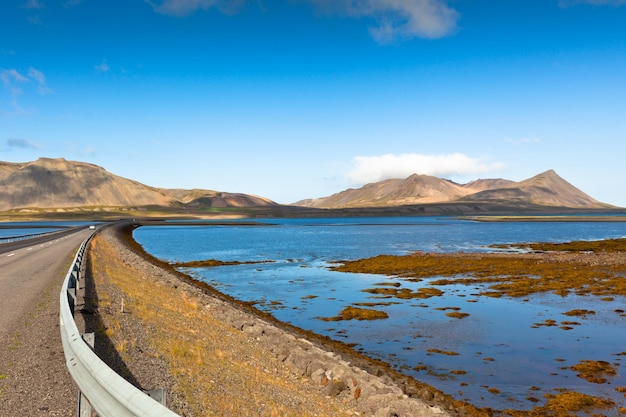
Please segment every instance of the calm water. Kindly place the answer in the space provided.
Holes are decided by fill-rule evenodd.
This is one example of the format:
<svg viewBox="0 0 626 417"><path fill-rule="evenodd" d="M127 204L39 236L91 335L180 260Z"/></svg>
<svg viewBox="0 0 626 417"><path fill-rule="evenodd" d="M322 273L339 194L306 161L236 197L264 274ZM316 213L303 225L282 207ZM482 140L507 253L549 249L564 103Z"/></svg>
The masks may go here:
<svg viewBox="0 0 626 417"><path fill-rule="evenodd" d="M613 399L622 407L625 397L614 389L626 385L621 353L626 350L626 316L615 311L626 308L624 297L604 302L594 297L537 295L523 299L478 297L481 287L459 285L439 286L445 295L424 300L381 300L363 290L385 283L400 283L402 288L416 289L430 285L428 280L417 283L387 276L333 272L327 268L333 261L374 256L380 254L405 254L415 251L458 252L490 251L489 244L543 241L555 242L626 237L626 223L483 223L462 221L450 218L299 219L266 220L262 226L194 226L140 227L133 233L137 240L150 253L169 262L212 259L227 261L274 261L267 263L210 268L187 269L183 271L241 300L256 302L258 308L269 312L282 321L346 342L449 394L480 406L527 409L535 405L528 397L544 401L543 395L555 388L565 388ZM391 305L374 307L390 315L386 320L326 322L319 318L336 316L345 306L376 301L394 301ZM618 365L619 375L610 379L611 384L592 384L578 377L570 368L581 360L602 360ZM573 320L562 314L574 308L594 310L596 315L573 319L581 324L568 331L558 327L534 326L550 319L560 322ZM470 315L460 320L445 316L450 306ZM458 353L454 356L427 352L432 349Z"/></svg>

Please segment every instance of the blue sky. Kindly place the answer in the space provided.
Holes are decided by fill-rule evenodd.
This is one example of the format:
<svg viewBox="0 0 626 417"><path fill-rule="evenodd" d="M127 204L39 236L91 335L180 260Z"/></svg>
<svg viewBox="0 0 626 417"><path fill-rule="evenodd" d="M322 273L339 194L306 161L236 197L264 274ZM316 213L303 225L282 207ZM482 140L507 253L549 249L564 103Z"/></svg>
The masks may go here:
<svg viewBox="0 0 626 417"><path fill-rule="evenodd" d="M505 178L519 181L550 169L598 200L626 207L626 23L626 0L32 0L3 0L0 5L0 161L25 162L42 157L60 157L97 164L115 174L162 188L200 188L261 195L282 203L326 195L387 178L403 178L415 173L440 176L463 183L479 178Z"/></svg>

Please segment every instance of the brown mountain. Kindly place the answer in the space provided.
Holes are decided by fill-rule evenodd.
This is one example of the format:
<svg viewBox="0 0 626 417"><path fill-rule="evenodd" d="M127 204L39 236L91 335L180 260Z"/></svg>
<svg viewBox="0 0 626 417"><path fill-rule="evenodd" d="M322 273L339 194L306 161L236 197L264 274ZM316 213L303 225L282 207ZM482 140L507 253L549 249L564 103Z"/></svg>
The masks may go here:
<svg viewBox="0 0 626 417"><path fill-rule="evenodd" d="M511 185L515 184L515 182L510 180L502 179L478 179L463 185L464 188L470 190L474 193L487 190L501 188Z"/></svg>
<svg viewBox="0 0 626 417"><path fill-rule="evenodd" d="M482 191L465 197L460 200L464 201L483 202L505 200L513 203L518 202L522 202L547 206L578 208L610 208L610 205L597 201L560 177L554 170L550 170L520 182L510 184L504 187Z"/></svg>
<svg viewBox="0 0 626 417"><path fill-rule="evenodd" d="M39 158L36 162L14 163L0 162L0 211L22 208L71 208L97 206L118 207L143 206L153 205L167 207L214 207L270 205L277 204L266 199L242 194L224 193L208 190L170 190L151 187L110 173L97 165L60 159Z"/></svg>
<svg viewBox="0 0 626 417"><path fill-rule="evenodd" d="M415 204L420 204L451 201L470 194L471 190L464 189L463 186L450 181L430 176L414 174L405 179L391 179L369 184L357 189L348 189L324 198L309 200L304 200L294 204L307 207L328 208L369 207L395 206Z"/></svg>
<svg viewBox="0 0 626 417"><path fill-rule="evenodd" d="M173 197L178 201L189 207L240 207L263 206L277 206L278 204L266 198L258 196L238 193L221 192L210 190L194 189L190 190L178 189L163 189L164 192Z"/></svg>
<svg viewBox="0 0 626 417"><path fill-rule="evenodd" d="M532 178L519 182L502 179L480 179L463 185L435 177L415 174L405 179L393 179L369 184L357 189L348 189L328 197L301 201L294 204L299 206L321 208L346 208L379 207L440 203L486 203L505 202L513 204L592 209L609 208L613 206L597 201L564 180L553 171L549 170Z"/></svg>

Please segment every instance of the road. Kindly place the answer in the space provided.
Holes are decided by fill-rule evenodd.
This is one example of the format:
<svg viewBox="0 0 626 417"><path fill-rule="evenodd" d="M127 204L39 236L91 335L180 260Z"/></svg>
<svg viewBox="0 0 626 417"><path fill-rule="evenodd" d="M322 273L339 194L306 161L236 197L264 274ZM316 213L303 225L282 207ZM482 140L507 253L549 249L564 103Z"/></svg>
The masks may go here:
<svg viewBox="0 0 626 417"><path fill-rule="evenodd" d="M14 246L0 245L0 416L70 416L76 414L76 400L78 391L67 371L59 333L59 294L64 277L79 246L92 230L82 229L59 237L58 235L51 240L39 238L23 248L24 242Z"/></svg>

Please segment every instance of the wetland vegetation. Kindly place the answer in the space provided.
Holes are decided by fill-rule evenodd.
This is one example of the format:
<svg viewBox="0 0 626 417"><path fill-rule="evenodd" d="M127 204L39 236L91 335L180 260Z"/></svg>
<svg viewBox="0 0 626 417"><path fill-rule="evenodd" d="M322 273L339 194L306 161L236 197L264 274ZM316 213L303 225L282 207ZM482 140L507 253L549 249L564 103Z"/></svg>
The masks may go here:
<svg viewBox="0 0 626 417"><path fill-rule="evenodd" d="M465 253L445 254L421 252L403 256L383 255L351 261L343 261L331 268L341 272L382 274L417 282L429 278L438 277L417 291L410 291L397 285L379 285L364 292L398 298L426 298L442 295L444 291L436 287L461 284L468 285L484 284L484 289L474 296L525 298L535 294L549 292L564 298L569 294L597 296L599 300L614 301L616 297L626 297L626 239L609 239L598 241L577 241L565 243L531 243L523 245L492 245L503 250L519 249L520 253ZM543 415L552 416L575 416L583 414L598 416L625 414L626 408L617 404L614 400L565 389L556 389L557 393L544 394L545 403L526 412L507 410L503 414L513 416ZM612 363L602 360L585 359L572 366L562 368L576 372L576 376L594 384L611 384L611 378L616 376L621 365L619 359ZM531 327L559 327L564 330L570 330L582 323L575 321L547 319ZM583 318L597 314L592 310L577 308L561 313L565 316ZM438 307L442 311L451 310L445 316L456 318L465 318L470 314L460 312L460 307ZM432 348L427 350L430 354L457 356L457 352ZM500 394L500 389L493 387L486 387L488 392L495 395ZM419 365L413 370L434 372L423 365ZM615 392L626 394L626 387L616 387ZM461 370L451 370L450 374L461 375L467 373ZM615 313L626 318L623 309L616 309ZM528 396L527 401L540 402L537 398ZM625 354L621 351L616 357Z"/></svg>

